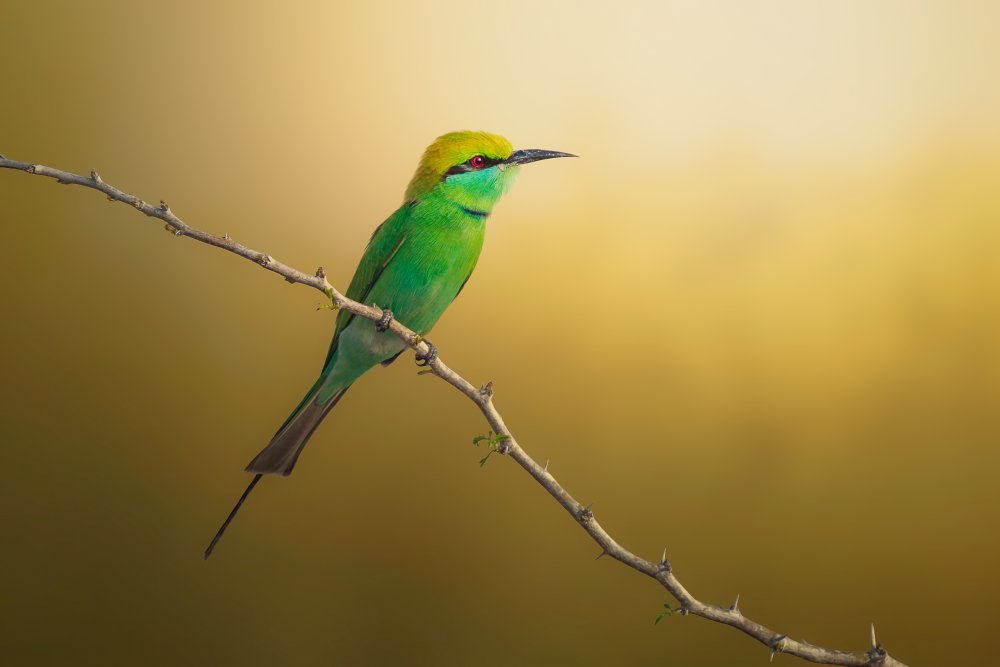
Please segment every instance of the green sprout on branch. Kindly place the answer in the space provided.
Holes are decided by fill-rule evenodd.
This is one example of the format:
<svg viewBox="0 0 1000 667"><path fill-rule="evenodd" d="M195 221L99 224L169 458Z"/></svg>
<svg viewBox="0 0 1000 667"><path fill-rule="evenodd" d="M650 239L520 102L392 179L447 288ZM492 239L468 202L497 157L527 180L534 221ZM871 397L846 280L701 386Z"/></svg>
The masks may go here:
<svg viewBox="0 0 1000 667"><path fill-rule="evenodd" d="M664 611L659 614L655 619L654 624L658 624L663 619L672 615L674 611L669 603L663 603Z"/></svg>
<svg viewBox="0 0 1000 667"><path fill-rule="evenodd" d="M499 450L501 443L509 439L509 436L496 434L491 430L487 434L475 436L472 440L472 444L478 447L481 443L485 442L489 449L485 457L480 460L480 467L484 466L491 455L495 452Z"/></svg>
<svg viewBox="0 0 1000 667"><path fill-rule="evenodd" d="M337 305L335 300L333 294L332 290L328 289L323 291L330 301L328 305L323 303L317 305L317 311L322 310L328 310L335 311L339 310L339 306Z"/></svg>

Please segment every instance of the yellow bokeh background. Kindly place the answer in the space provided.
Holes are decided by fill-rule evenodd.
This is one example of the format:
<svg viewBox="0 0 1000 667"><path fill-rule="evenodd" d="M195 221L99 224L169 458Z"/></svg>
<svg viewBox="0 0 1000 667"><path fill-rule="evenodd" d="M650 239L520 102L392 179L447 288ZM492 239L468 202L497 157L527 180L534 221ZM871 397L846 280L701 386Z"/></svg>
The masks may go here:
<svg viewBox="0 0 1000 667"><path fill-rule="evenodd" d="M999 4L988 2L325 3L139 2L5 2L0 13L0 153L84 174L90 172L153 203L163 197L188 224L232 237L306 271L319 265L344 289L371 230L397 206L423 146L444 131L467 128L503 133L518 147L564 150L583 157L529 165L493 216L477 274L431 336L446 362L474 382L495 381L497 405L521 442L627 547L652 559L666 546L678 576L700 600L729 605L739 592L745 614L797 639L863 651L872 620L891 653L911 664L990 664L1000 549L1000 453L1000 87ZM764 665L766 649L737 632L690 617L652 623L667 596L654 583L605 558L553 501L509 460L494 458L481 470L471 438L487 429L472 405L439 380L416 375L411 355L361 380L318 432L292 478L263 482L209 563L200 552L248 479L240 470L279 425L318 373L333 323L316 294L209 247L166 235L159 224L90 191L3 169L0 173L2 360L0 439L5 463L0 650L4 664Z"/></svg>

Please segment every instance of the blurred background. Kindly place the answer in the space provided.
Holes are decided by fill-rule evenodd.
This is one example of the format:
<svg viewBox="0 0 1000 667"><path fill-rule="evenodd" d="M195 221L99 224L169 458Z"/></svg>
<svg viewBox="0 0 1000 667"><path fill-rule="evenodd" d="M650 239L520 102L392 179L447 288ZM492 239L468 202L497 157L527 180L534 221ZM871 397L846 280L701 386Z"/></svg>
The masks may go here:
<svg viewBox="0 0 1000 667"><path fill-rule="evenodd" d="M496 403L520 441L627 547L650 559L666 548L681 581L703 601L729 605L739 592L744 613L781 632L829 647L865 650L870 621L892 654L912 664L990 664L1000 549L997 471L1000 430L1000 48L994 38L1000 6L989 2L550 3L104 2L4 3L0 152L12 158L89 173L154 203L162 198L193 226L232 237L305 271L320 266L344 290L372 229L396 207L423 148L441 132L466 128L499 132L519 147L571 151L582 159L531 164L494 213L477 273L431 337L447 362L473 382L495 381ZM164 233L160 224L88 190L5 170L0 174L2 391L0 433L4 459L0 643L6 664L430 665L765 664L768 651L738 632L691 617L652 622L668 597L654 583L606 558L554 501L511 462L494 456L483 469L470 439L488 428L471 404L443 382L416 374L411 354L361 380L319 430L291 479L265 479L209 563L200 553L249 479L242 471L319 373L334 320L315 293L214 249Z"/></svg>

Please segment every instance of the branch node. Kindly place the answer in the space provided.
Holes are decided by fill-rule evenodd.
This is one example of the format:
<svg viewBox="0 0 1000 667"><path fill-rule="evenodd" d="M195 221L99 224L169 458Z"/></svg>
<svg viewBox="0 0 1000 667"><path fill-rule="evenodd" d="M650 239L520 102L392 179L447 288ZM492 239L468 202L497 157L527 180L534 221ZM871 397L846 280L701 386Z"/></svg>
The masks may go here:
<svg viewBox="0 0 1000 667"><path fill-rule="evenodd" d="M326 279L326 275L324 270L322 266L319 266L316 271L315 273L315 277L320 278L318 279L325 280Z"/></svg>
<svg viewBox="0 0 1000 667"><path fill-rule="evenodd" d="M783 644L787 636L782 634L777 634L772 637L768 644L771 652L770 657L770 661L773 662L774 655L783 651Z"/></svg>
<svg viewBox="0 0 1000 667"><path fill-rule="evenodd" d="M579 522L585 524L593 520L594 515L591 509L592 505L589 505L579 510L576 516Z"/></svg>
<svg viewBox="0 0 1000 667"><path fill-rule="evenodd" d="M874 665L880 665L884 663L887 653L882 646L877 643L874 625L873 622L870 626L870 648L867 654L869 658L869 664Z"/></svg>
<svg viewBox="0 0 1000 667"><path fill-rule="evenodd" d="M265 253L261 253L255 257L255 261L262 266L267 267L273 261L272 257Z"/></svg>
<svg viewBox="0 0 1000 667"><path fill-rule="evenodd" d="M494 387L492 381L488 381L486 384L481 386L479 392L481 397L488 400L491 399L494 394Z"/></svg>
<svg viewBox="0 0 1000 667"><path fill-rule="evenodd" d="M375 322L375 326L376 332L382 333L388 331L394 318L392 311L387 307L381 307L376 304L373 304L374 307L379 308L382 312L381 316L377 322Z"/></svg>
<svg viewBox="0 0 1000 667"><path fill-rule="evenodd" d="M37 172L37 167L40 165L33 164L29 164L25 171L30 174L36 174Z"/></svg>
<svg viewBox="0 0 1000 667"><path fill-rule="evenodd" d="M133 201L129 202L133 207L142 212L145 205L145 203L142 199L135 198Z"/></svg>
<svg viewBox="0 0 1000 667"><path fill-rule="evenodd" d="M160 210L166 213L170 213L170 208L168 204L162 199L160 201Z"/></svg>
<svg viewBox="0 0 1000 667"><path fill-rule="evenodd" d="M96 171L92 170L90 173L91 178L94 182L98 184L102 184L104 182L103 181L100 176Z"/></svg>
<svg viewBox="0 0 1000 667"><path fill-rule="evenodd" d="M878 665L883 665L888 654L882 646L878 646L866 652L869 658L869 665L877 666Z"/></svg>
<svg viewBox="0 0 1000 667"><path fill-rule="evenodd" d="M667 551L665 547L662 553L661 558L657 565L656 572L672 572L672 567L667 557Z"/></svg>

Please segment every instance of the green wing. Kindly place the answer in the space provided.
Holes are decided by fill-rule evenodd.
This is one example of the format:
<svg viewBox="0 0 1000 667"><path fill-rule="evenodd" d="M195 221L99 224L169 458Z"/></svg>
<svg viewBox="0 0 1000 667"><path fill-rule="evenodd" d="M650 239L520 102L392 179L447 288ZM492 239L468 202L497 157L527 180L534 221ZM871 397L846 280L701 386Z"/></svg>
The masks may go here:
<svg viewBox="0 0 1000 667"><path fill-rule="evenodd" d="M402 246L406 238L406 224L411 206L405 204L376 228L366 248L346 293L347 298L367 304L366 298L385 269ZM336 350L340 335L356 315L342 309L337 315L335 332L324 365L326 367Z"/></svg>

